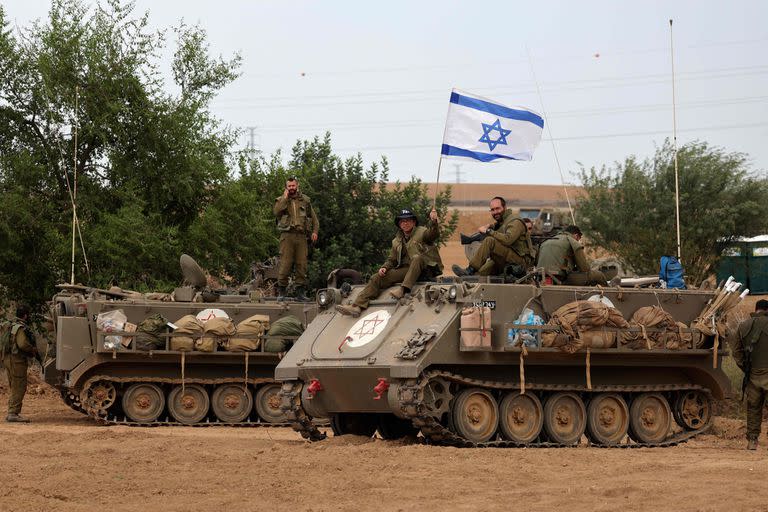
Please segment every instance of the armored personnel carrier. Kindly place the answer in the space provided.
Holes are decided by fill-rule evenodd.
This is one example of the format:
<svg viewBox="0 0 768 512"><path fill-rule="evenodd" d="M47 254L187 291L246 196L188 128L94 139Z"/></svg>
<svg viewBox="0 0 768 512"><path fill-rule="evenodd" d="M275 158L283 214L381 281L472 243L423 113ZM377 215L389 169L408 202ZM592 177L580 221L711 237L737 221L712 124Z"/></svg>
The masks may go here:
<svg viewBox="0 0 768 512"><path fill-rule="evenodd" d="M710 428L714 402L730 393L729 380L721 369L724 313L740 299L734 288L712 291L582 287L495 283L477 277L474 282L460 281L417 284L411 295L397 301L384 292L358 319L336 313L332 305L348 300L329 290L317 316L276 369L275 378L282 382L282 406L296 430L313 442L325 438L312 419L329 416L334 434L372 435L376 431L386 439L421 433L429 443L459 446L572 446L585 441L602 446L666 446L684 441ZM350 300L361 290L354 288Z"/></svg>
<svg viewBox="0 0 768 512"><path fill-rule="evenodd" d="M315 304L265 297L256 288L247 293L232 293L206 288L204 275L192 258L182 256L181 263L188 286L179 287L173 294L141 294L114 289L102 290L80 286L62 285L52 302L55 346L44 367L45 381L59 389L65 402L71 407L103 423L137 425L206 425L221 424L250 426L286 424L279 402L280 385L273 380L274 369L284 351L283 344L296 338L300 331L290 335L268 336L269 325L289 316L295 317L294 325L307 325L318 311ZM154 345L141 345L142 325L154 325ZM257 327L244 334L234 327L249 319ZM218 319L225 330L209 331L210 319ZM195 329L173 330L181 318Z"/></svg>

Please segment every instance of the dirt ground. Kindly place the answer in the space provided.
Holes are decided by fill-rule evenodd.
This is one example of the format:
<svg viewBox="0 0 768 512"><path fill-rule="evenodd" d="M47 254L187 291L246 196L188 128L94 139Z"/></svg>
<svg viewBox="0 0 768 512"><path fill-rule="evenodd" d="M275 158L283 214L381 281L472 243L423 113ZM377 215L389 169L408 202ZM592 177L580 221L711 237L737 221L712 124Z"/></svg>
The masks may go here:
<svg viewBox="0 0 768 512"><path fill-rule="evenodd" d="M0 423L0 511L162 511L426 510L561 510L569 512L614 510L739 511L768 510L768 440L764 434L757 452L744 451L744 422L718 417L712 433L668 449L605 449L585 447L566 449L460 449L346 436L309 444L288 428L102 427L66 407L51 390L35 385L25 400L24 413L34 421L28 425ZM4 407L8 395L0 390L0 406Z"/></svg>

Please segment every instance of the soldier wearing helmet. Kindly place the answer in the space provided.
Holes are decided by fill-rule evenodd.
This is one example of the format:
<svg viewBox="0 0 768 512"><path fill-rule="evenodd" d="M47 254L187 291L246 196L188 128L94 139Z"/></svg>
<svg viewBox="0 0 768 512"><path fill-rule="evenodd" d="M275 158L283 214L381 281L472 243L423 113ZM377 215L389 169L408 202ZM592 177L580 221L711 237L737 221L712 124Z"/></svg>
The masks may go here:
<svg viewBox="0 0 768 512"><path fill-rule="evenodd" d="M429 280L441 274L443 267L436 243L439 237L439 225L437 211L433 208L429 215L428 226L418 226L418 219L411 209L401 209L395 219L395 224L399 229L393 241L389 256L377 273L373 275L366 286L351 305L337 305L336 310L343 314L358 317L362 310L368 307L369 301L378 297L382 289L400 283L402 284L388 293L393 299L399 299L409 292L418 280Z"/></svg>

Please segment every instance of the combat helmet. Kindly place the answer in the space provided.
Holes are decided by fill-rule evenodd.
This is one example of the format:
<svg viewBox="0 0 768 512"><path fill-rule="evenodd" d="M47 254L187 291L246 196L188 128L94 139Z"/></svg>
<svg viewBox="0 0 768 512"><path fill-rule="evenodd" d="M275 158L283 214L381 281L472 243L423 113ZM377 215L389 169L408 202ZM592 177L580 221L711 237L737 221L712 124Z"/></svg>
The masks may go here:
<svg viewBox="0 0 768 512"><path fill-rule="evenodd" d="M418 217L414 214L412 210L405 208L400 210L394 221L395 225L399 227L399 221L407 219L413 219L418 226Z"/></svg>

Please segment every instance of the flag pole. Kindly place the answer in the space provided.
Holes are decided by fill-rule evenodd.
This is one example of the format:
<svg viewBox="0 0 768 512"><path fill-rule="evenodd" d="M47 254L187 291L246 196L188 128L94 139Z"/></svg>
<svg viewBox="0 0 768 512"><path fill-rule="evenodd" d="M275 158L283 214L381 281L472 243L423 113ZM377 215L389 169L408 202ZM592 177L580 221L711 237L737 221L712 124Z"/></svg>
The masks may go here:
<svg viewBox="0 0 768 512"><path fill-rule="evenodd" d="M438 193L439 188L439 184L441 165L443 157L442 152L442 145L441 143L440 154L438 163L437 178L435 184L435 190L433 200L433 209L436 209L436 201ZM442 142L445 143L445 136L447 132L448 114L450 111L450 97L449 100L448 112L446 116L446 121L444 127L444 132ZM452 88L451 94L453 94L453 90Z"/></svg>
<svg viewBox="0 0 768 512"><path fill-rule="evenodd" d="M672 76L672 100L673 122L673 151L675 178L675 198L676 220L676 230L677 256L678 260L682 262L681 253L680 226L679 193L679 175L678 168L676 128L676 111L675 88L675 74L674 61L673 38L673 33L672 28L673 24L673 20L669 18L670 36L671 70Z"/></svg>
<svg viewBox="0 0 768 512"><path fill-rule="evenodd" d="M562 170L553 137L551 132L549 120L547 115L539 85L534 68L530 50L526 45L526 50L533 79L535 84L543 115L546 120L545 124L550 141L551 142L554 155L561 180L573 225L576 224L573 210Z"/></svg>

